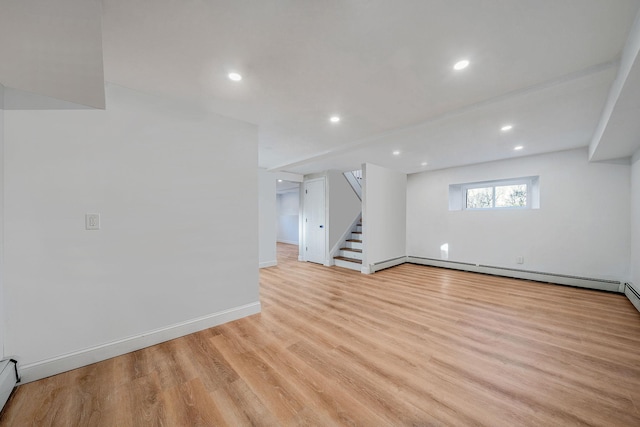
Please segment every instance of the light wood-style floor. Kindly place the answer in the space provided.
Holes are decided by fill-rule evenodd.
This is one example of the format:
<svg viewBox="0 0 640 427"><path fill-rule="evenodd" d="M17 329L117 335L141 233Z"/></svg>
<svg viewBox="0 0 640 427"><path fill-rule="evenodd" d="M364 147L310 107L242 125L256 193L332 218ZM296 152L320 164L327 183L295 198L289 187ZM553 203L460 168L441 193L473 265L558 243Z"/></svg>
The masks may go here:
<svg viewBox="0 0 640 427"><path fill-rule="evenodd" d="M622 295L405 264L367 277L353 271L297 262L297 246L279 245L279 266L261 270L261 314L19 387L9 402L0 420L2 426L78 426L359 425L366 426L407 425L568 426L573 425L640 426L640 315Z"/></svg>

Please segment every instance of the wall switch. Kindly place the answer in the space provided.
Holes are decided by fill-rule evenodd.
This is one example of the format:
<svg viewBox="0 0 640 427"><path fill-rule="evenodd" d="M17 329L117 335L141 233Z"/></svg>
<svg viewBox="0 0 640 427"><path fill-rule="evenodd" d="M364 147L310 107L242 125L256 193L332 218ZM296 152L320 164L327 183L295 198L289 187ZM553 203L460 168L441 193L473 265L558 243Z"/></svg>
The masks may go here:
<svg viewBox="0 0 640 427"><path fill-rule="evenodd" d="M100 214L98 213L87 213L85 216L85 226L86 230L99 230L100 228Z"/></svg>
<svg viewBox="0 0 640 427"><path fill-rule="evenodd" d="M516 257L516 263L519 264L523 264L524 262L524 258L523 256L520 256Z"/></svg>

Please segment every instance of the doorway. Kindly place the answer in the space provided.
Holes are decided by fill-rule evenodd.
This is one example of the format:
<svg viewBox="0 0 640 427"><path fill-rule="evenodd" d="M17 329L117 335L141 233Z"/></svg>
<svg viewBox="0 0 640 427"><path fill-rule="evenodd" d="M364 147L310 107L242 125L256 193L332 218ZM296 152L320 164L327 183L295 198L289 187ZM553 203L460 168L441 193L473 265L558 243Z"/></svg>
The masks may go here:
<svg viewBox="0 0 640 427"><path fill-rule="evenodd" d="M301 214L300 209L300 191L301 183L278 179L276 186L276 207L277 227L276 242L299 246L301 234L300 229L301 222L300 218Z"/></svg>

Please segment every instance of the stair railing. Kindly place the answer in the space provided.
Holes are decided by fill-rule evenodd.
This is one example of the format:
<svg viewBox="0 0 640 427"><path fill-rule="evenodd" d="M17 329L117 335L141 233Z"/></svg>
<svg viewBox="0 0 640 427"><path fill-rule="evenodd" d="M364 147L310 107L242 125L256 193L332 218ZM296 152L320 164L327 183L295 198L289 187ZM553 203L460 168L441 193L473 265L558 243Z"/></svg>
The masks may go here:
<svg viewBox="0 0 640 427"><path fill-rule="evenodd" d="M344 172L345 177L356 194L361 201L362 199L362 170L355 170L353 171Z"/></svg>

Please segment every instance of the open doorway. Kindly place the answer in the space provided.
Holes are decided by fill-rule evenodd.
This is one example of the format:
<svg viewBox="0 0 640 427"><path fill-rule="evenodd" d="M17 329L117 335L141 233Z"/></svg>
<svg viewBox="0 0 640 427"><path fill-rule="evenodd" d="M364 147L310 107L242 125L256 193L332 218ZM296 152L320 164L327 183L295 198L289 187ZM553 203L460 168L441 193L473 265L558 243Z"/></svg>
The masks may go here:
<svg viewBox="0 0 640 427"><path fill-rule="evenodd" d="M278 243L294 245L299 245L300 241L300 182L296 182L283 180L278 180L276 184L276 207L277 229L276 239Z"/></svg>

